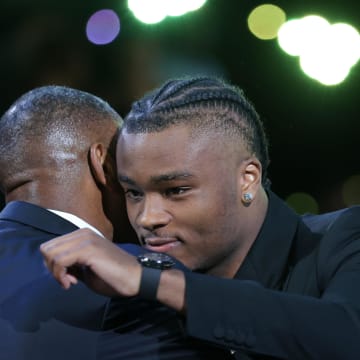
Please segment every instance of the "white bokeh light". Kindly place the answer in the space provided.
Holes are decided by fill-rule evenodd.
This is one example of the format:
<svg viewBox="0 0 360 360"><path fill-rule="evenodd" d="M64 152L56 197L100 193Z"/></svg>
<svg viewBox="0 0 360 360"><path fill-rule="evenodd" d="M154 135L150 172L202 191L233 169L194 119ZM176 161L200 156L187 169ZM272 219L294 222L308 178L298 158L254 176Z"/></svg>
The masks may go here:
<svg viewBox="0 0 360 360"><path fill-rule="evenodd" d="M292 56L298 56L301 69L310 77L325 85L335 85L341 83L349 74L352 66L356 64L360 57L360 36L357 30L353 27L347 24L343 23L330 24L326 19L316 15L310 15L300 19L288 20L280 29L278 33L278 44L285 52Z"/></svg>

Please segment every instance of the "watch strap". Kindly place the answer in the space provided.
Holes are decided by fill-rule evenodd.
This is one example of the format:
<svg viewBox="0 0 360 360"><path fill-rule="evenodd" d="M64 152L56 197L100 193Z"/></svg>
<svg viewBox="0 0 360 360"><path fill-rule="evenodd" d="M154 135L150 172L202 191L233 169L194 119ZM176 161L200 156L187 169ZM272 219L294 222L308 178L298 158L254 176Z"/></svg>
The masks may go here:
<svg viewBox="0 0 360 360"><path fill-rule="evenodd" d="M159 285L161 273L161 269L152 268L144 266L143 265L142 269L139 292L139 296L144 299L149 300L156 301L157 299L156 294L157 296L157 292Z"/></svg>

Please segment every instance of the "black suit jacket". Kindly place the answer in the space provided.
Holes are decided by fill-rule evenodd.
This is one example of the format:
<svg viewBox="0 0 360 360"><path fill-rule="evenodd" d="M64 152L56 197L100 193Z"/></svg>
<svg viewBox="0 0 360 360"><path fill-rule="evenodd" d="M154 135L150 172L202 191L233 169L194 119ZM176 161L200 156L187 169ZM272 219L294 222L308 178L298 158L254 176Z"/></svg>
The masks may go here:
<svg viewBox="0 0 360 360"><path fill-rule="evenodd" d="M73 287L68 291L64 291L49 273L45 267L39 248L41 243L55 237L76 230L76 226L60 217L40 207L24 202L12 202L7 205L0 214L0 359L19 360L65 359L69 360L76 359L95 359L97 339L102 324L104 307L108 299L95 294L82 284Z"/></svg>
<svg viewBox="0 0 360 360"><path fill-rule="evenodd" d="M40 360L44 359L61 360L100 359L96 356L98 349L98 339L103 327L103 317L109 299L91 292L82 282L67 291L61 288L46 268L39 250L40 244L50 239L77 230L76 226L55 214L43 208L29 203L16 201L8 204L0 214L0 360ZM117 245L134 255L144 252L144 248L131 244Z"/></svg>
<svg viewBox="0 0 360 360"><path fill-rule="evenodd" d="M355 207L323 216L309 216L304 219L308 226L277 197L270 193L269 209L262 229L248 255L236 274L236 280L230 279L226 280L190 273L186 274L187 332L192 336L235 350L235 359L308 359L355 360L360 359L360 207Z"/></svg>

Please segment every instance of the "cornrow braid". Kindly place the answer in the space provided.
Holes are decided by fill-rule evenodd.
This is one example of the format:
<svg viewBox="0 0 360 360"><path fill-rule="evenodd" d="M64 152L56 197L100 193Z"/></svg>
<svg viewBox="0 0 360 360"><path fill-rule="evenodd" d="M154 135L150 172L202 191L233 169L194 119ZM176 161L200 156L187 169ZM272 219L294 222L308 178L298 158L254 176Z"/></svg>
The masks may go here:
<svg viewBox="0 0 360 360"><path fill-rule="evenodd" d="M183 124L190 125L194 130L198 129L204 131L216 130L220 134L234 136L242 141L250 152L256 156L262 164L263 172L263 185L268 186L269 182L266 176L267 169L269 162L267 139L259 116L255 109L245 96L242 90L217 78L209 77L197 77L193 78L173 79L168 81L162 86L147 94L141 99L135 102L124 121L124 129L130 133L142 133L159 132L171 126Z"/></svg>
<svg viewBox="0 0 360 360"><path fill-rule="evenodd" d="M164 85L158 93L158 94L154 96L153 103L156 104L166 101L168 98L173 97L177 94L179 94L183 89L190 88L188 87L195 83L199 83L200 79L201 78L193 78L195 79L190 79L186 81L180 82L176 80L171 80L164 84Z"/></svg>

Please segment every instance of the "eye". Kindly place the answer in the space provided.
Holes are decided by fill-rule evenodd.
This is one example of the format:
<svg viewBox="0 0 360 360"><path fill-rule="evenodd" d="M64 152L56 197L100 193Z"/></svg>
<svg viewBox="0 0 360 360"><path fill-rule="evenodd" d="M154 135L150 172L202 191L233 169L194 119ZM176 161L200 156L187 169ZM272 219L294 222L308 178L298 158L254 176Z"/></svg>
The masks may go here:
<svg viewBox="0 0 360 360"><path fill-rule="evenodd" d="M133 201L138 201L142 199L143 195L144 194L140 191L133 189L124 189L125 195L126 198Z"/></svg>
<svg viewBox="0 0 360 360"><path fill-rule="evenodd" d="M191 189L189 187L181 186L182 187L178 186L180 187L174 187L166 189L165 194L165 195L169 197L171 196L175 196L182 195L187 192L187 191Z"/></svg>

